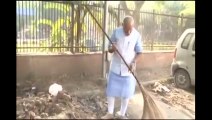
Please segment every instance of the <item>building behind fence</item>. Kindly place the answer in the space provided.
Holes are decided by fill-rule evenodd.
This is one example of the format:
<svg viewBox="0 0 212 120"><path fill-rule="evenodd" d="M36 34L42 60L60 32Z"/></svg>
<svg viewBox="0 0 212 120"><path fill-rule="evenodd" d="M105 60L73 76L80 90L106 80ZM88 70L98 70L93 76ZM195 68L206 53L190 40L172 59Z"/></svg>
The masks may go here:
<svg viewBox="0 0 212 120"><path fill-rule="evenodd" d="M69 51L73 53L84 52L91 52L102 51L102 44L104 35L100 28L88 12L84 7L84 3L80 5L72 3L67 4L51 2L31 1L17 1L16 13L17 19L17 37L16 41L17 47L17 53L42 52L65 52ZM187 28L191 27L195 27L195 18L188 18L181 16L177 16L157 13L153 10L151 11L138 11L140 15L139 24L136 24L136 28L142 35L144 46L144 50L173 50L176 42L180 34ZM122 20L126 14L126 10L122 9L119 5L115 7L109 7L108 14L108 35L111 35L113 30L121 25ZM100 5L93 4L89 4L90 9L100 24L103 26L104 20L103 18L104 14L104 4Z"/></svg>

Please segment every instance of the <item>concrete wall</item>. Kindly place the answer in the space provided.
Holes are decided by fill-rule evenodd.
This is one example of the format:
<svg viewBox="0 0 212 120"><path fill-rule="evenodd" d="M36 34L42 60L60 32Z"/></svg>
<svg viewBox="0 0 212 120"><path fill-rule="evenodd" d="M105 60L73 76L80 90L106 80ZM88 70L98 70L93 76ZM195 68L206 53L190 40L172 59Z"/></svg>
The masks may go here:
<svg viewBox="0 0 212 120"><path fill-rule="evenodd" d="M27 79L31 76L38 77L44 77L59 76L65 74L66 74L77 77L82 76L92 77L93 76L100 76L101 74L102 62L102 57L101 53L98 53L94 54L89 54L67 55L17 55L17 80L23 80ZM143 54L137 65L137 70L147 69L169 67L172 61L173 55L173 51L169 52L147 52L143 53Z"/></svg>

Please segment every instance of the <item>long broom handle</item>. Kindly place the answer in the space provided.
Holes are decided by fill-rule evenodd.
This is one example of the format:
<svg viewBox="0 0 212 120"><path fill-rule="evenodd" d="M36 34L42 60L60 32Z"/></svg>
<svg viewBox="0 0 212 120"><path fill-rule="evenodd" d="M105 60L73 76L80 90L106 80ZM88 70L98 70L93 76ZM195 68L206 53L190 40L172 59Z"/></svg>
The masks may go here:
<svg viewBox="0 0 212 120"><path fill-rule="evenodd" d="M128 68L136 80L142 93L143 93L142 90L144 90L141 86L141 85L134 73L135 72L132 72L129 66L126 62L122 55L120 53L115 46L114 47L116 48L116 52L120 55L121 59L123 60L125 64ZM85 5L85 7L93 18L98 25L102 31L106 36L108 40L109 40L111 44L113 44L111 40L100 24L94 16L89 9L87 5Z"/></svg>

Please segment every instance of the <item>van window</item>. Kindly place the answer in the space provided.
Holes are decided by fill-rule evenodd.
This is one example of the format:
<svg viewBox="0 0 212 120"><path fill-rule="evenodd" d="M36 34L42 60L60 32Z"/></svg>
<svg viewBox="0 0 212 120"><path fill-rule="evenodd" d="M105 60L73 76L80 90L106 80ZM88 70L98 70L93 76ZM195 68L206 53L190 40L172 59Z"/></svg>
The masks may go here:
<svg viewBox="0 0 212 120"><path fill-rule="evenodd" d="M181 45L181 48L186 49L188 49L190 42L193 36L193 33L188 33L185 37Z"/></svg>

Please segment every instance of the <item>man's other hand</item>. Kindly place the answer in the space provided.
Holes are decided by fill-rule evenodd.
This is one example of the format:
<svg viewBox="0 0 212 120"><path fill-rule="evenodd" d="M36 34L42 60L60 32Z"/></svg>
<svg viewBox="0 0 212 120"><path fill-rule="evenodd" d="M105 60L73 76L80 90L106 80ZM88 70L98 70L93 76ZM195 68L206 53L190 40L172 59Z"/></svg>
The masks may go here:
<svg viewBox="0 0 212 120"><path fill-rule="evenodd" d="M109 47L109 52L112 53L116 51L116 46L117 45L113 44Z"/></svg>
<svg viewBox="0 0 212 120"><path fill-rule="evenodd" d="M130 67L129 72L133 72L134 73L136 69L136 63L134 62L132 62L129 67Z"/></svg>

